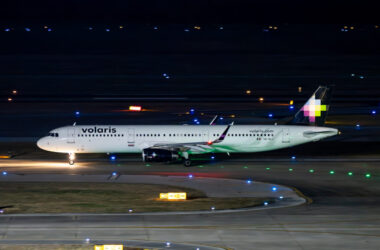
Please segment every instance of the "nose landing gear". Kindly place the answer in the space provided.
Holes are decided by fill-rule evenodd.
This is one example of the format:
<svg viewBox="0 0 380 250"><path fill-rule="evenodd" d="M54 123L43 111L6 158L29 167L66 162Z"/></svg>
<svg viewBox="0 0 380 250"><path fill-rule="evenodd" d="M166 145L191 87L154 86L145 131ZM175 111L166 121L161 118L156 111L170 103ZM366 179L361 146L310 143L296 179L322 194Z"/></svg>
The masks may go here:
<svg viewBox="0 0 380 250"><path fill-rule="evenodd" d="M75 153L69 153L69 163L70 165L74 165L75 161Z"/></svg>

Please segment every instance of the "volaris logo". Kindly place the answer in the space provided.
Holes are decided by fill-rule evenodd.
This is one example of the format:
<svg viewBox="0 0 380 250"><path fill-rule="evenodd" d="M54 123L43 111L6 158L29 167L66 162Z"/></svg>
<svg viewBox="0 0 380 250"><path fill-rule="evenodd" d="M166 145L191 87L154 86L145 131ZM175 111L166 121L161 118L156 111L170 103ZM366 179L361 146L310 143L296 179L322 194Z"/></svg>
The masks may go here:
<svg viewBox="0 0 380 250"><path fill-rule="evenodd" d="M302 108L301 110L302 110L305 117L308 117L310 122L315 122L316 117L320 117L322 112L327 110L327 105L322 105L320 99L315 99L315 96L313 95Z"/></svg>
<svg viewBox="0 0 380 250"><path fill-rule="evenodd" d="M96 126L92 128L82 128L82 132L85 133L116 133L116 128L108 127L109 128L105 127L106 128L102 127L96 127Z"/></svg>

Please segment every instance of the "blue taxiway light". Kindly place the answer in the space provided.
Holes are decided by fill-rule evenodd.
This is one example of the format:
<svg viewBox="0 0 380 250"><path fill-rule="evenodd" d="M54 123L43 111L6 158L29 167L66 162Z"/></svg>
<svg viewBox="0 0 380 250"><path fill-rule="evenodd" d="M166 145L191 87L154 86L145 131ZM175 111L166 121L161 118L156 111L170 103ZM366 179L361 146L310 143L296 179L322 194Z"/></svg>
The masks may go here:
<svg viewBox="0 0 380 250"><path fill-rule="evenodd" d="M221 117L218 119L222 120L225 118Z"/></svg>
<svg viewBox="0 0 380 250"><path fill-rule="evenodd" d="M271 114L270 112L268 115L269 118L272 118L273 116L272 112Z"/></svg>
<svg viewBox="0 0 380 250"><path fill-rule="evenodd" d="M292 156L291 159L294 160L296 159L296 156Z"/></svg>
<svg viewBox="0 0 380 250"><path fill-rule="evenodd" d="M360 128L360 124L356 124L355 127L358 131Z"/></svg>
<svg viewBox="0 0 380 250"><path fill-rule="evenodd" d="M91 31L92 29L93 31L93 27L92 27L87 28Z"/></svg>
<svg viewBox="0 0 380 250"><path fill-rule="evenodd" d="M50 32L53 30L50 28L48 28L47 31Z"/></svg>
<svg viewBox="0 0 380 250"><path fill-rule="evenodd" d="M12 29L9 28L4 29L5 32L8 32Z"/></svg>
<svg viewBox="0 0 380 250"><path fill-rule="evenodd" d="M277 191L277 187L273 186L275 187L272 187L272 191L275 191L273 192Z"/></svg>
<svg viewBox="0 0 380 250"><path fill-rule="evenodd" d="M283 196L279 196L279 199L283 199L284 197Z"/></svg>
<svg viewBox="0 0 380 250"><path fill-rule="evenodd" d="M184 29L185 32L189 32L191 30L187 29Z"/></svg>
<svg viewBox="0 0 380 250"><path fill-rule="evenodd" d="M110 160L114 161L115 159L116 161L116 156L112 155L111 157L110 155Z"/></svg>
<svg viewBox="0 0 380 250"><path fill-rule="evenodd" d="M165 77L168 75L165 73L161 74Z"/></svg>
<svg viewBox="0 0 380 250"><path fill-rule="evenodd" d="M211 159L214 160L215 158L215 156L211 156Z"/></svg>
<svg viewBox="0 0 380 250"><path fill-rule="evenodd" d="M251 180L247 180L246 182L247 184L251 184L253 182Z"/></svg>
<svg viewBox="0 0 380 250"><path fill-rule="evenodd" d="M2 175L6 176L8 174L5 170L4 172L3 170Z"/></svg>
<svg viewBox="0 0 380 250"><path fill-rule="evenodd" d="M371 113L373 115L377 114L376 113L376 110L372 110Z"/></svg>
<svg viewBox="0 0 380 250"><path fill-rule="evenodd" d="M223 30L224 28L225 27L221 26L220 25L219 30Z"/></svg>
<svg viewBox="0 0 380 250"><path fill-rule="evenodd" d="M190 174L189 173L188 178L192 179L190 178L193 178L193 176L194 175Z"/></svg>
<svg viewBox="0 0 380 250"><path fill-rule="evenodd" d="M117 174L117 172L112 172L112 176L116 176Z"/></svg>
<svg viewBox="0 0 380 250"><path fill-rule="evenodd" d="M170 76L165 76L166 79L170 79Z"/></svg>
<svg viewBox="0 0 380 250"><path fill-rule="evenodd" d="M268 204L268 202L264 202L264 206L267 206Z"/></svg>
<svg viewBox="0 0 380 250"><path fill-rule="evenodd" d="M153 27L154 30L158 30L158 27L156 26Z"/></svg>
<svg viewBox="0 0 380 250"><path fill-rule="evenodd" d="M106 28L108 29L105 29L106 32L110 32L110 29Z"/></svg>
<svg viewBox="0 0 380 250"><path fill-rule="evenodd" d="M361 76L358 78L363 79L364 79L364 76Z"/></svg>
<svg viewBox="0 0 380 250"><path fill-rule="evenodd" d="M76 116L79 116L80 114L79 110L78 112L77 110L75 113Z"/></svg>
<svg viewBox="0 0 380 250"><path fill-rule="evenodd" d="M30 32L32 30L29 28L25 28L25 31Z"/></svg>
<svg viewBox="0 0 380 250"><path fill-rule="evenodd" d="M293 107L295 106L291 105L290 104L289 109L293 110L295 108Z"/></svg>
<svg viewBox="0 0 380 250"><path fill-rule="evenodd" d="M198 125L201 123L198 121L195 123Z"/></svg>

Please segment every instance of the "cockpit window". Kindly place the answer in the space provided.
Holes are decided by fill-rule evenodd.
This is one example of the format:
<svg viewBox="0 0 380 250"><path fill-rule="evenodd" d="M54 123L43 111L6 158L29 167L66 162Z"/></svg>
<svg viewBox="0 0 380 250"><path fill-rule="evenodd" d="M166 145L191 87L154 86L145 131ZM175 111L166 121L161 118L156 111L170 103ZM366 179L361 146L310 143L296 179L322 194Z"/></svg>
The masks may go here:
<svg viewBox="0 0 380 250"><path fill-rule="evenodd" d="M57 133L49 133L48 136L55 137L59 137L59 134Z"/></svg>

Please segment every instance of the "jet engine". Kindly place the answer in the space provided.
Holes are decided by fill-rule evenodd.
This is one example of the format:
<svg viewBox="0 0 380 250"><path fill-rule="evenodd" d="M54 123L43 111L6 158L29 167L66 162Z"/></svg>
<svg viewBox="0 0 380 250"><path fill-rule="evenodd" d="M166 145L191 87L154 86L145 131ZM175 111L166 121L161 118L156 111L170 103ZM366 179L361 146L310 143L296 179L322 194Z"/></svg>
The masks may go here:
<svg viewBox="0 0 380 250"><path fill-rule="evenodd" d="M173 151L164 149L152 148L145 148L147 149L143 149L143 154L142 152L143 160L146 162L171 162L175 161L179 159L179 155L178 152Z"/></svg>

